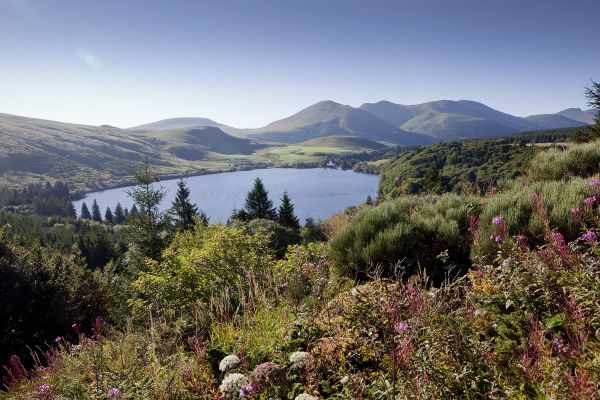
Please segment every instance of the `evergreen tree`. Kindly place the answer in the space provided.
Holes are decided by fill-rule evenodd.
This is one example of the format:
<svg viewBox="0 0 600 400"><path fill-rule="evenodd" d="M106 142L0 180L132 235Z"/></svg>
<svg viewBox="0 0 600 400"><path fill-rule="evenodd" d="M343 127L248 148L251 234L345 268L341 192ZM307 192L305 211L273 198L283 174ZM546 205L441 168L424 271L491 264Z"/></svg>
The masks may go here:
<svg viewBox="0 0 600 400"><path fill-rule="evenodd" d="M93 221L102 222L102 218L99 206L97 203L98 202L94 199L93 205L92 208L92 219Z"/></svg>
<svg viewBox="0 0 600 400"><path fill-rule="evenodd" d="M130 211L129 210L129 215L132 216L138 214L139 211L138 210L136 205L134 204L133 204Z"/></svg>
<svg viewBox="0 0 600 400"><path fill-rule="evenodd" d="M368 205L372 205L373 203L372 197L369 195L368 195L366 200L366 204Z"/></svg>
<svg viewBox="0 0 600 400"><path fill-rule="evenodd" d="M91 215L89 210L85 202L83 202L81 207L80 218L83 219L89 220L91 219Z"/></svg>
<svg viewBox="0 0 600 400"><path fill-rule="evenodd" d="M111 224L113 224L114 220L114 217L110 207L107 207L105 213L104 219L106 223Z"/></svg>
<svg viewBox="0 0 600 400"><path fill-rule="evenodd" d="M278 215L278 222L283 226L295 229L299 229L300 225L299 220L294 213L294 206L291 201L287 192L285 191L281 200L281 204L279 208Z"/></svg>
<svg viewBox="0 0 600 400"><path fill-rule="evenodd" d="M124 207L123 210L124 218L125 216L124 222L126 221L130 214L129 209L128 211L127 207Z"/></svg>
<svg viewBox="0 0 600 400"><path fill-rule="evenodd" d="M256 177L253 188L247 195L245 205L245 211L249 220L261 218L275 220L277 219L277 215L276 211L273 207L272 201L268 198L268 194L261 179Z"/></svg>
<svg viewBox="0 0 600 400"><path fill-rule="evenodd" d="M164 198L166 193L163 187L154 185L159 181L159 177L150 167L147 156L143 161L142 169L134 175L134 179L138 182L137 186L127 191L127 194L133 199L134 207L132 207L131 214L128 220L129 232L129 238L134 245L135 267L142 268L144 264L143 259L145 257L159 260L164 246L167 240L164 234L165 230L168 226L166 215L159 211L159 205Z"/></svg>
<svg viewBox="0 0 600 400"><path fill-rule="evenodd" d="M120 203L121 202L118 202L115 208L114 217L114 223L117 224L122 224L125 222L126 216Z"/></svg>
<svg viewBox="0 0 600 400"><path fill-rule="evenodd" d="M76 210L74 205L73 202L69 201L70 202L66 203L66 209L65 211L67 216L71 218L77 218Z"/></svg>
<svg viewBox="0 0 600 400"><path fill-rule="evenodd" d="M190 200L190 192L182 178L178 183L178 188L175 199L172 203L171 214L174 216L176 229L181 231L186 230L194 226L194 218L198 216L199 214L197 205L192 203Z"/></svg>

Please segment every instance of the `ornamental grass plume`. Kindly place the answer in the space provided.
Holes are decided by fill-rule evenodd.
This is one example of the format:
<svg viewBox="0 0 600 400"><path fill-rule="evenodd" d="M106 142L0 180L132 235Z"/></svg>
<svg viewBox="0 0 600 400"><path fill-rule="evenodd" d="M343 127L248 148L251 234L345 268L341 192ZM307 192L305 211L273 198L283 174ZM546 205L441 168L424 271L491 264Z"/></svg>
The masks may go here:
<svg viewBox="0 0 600 400"><path fill-rule="evenodd" d="M240 398L240 392L244 386L248 384L248 380L246 376L240 373L233 373L226 376L219 387L220 392L226 396L226 398Z"/></svg>
<svg viewBox="0 0 600 400"><path fill-rule="evenodd" d="M223 372L225 372L234 368L240 363L240 360L238 356L234 355L228 355L222 359L219 365L219 370Z"/></svg>

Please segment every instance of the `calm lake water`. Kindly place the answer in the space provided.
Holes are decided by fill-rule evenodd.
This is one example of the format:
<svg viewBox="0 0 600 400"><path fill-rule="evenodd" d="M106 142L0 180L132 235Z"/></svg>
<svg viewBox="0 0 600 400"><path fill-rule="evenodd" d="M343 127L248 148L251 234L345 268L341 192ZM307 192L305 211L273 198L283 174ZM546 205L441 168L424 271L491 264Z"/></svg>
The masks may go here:
<svg viewBox="0 0 600 400"><path fill-rule="evenodd" d="M296 214L303 224L306 218L324 219L341 210L364 202L369 195L375 199L379 176L355 172L348 170L325 169L321 168L304 169L274 168L222 173L184 178L191 192L191 198L210 218L211 222L226 222L234 208L241 209L244 205L246 195L251 188L256 177L261 178L275 207L279 206L283 191L287 190L294 204ZM124 207L131 208L132 202L126 193L127 188L119 188L90 193L83 199L75 202L76 211L80 212L82 202L85 201L90 211L94 198L98 202L103 214L107 206L113 210L118 201ZM167 195L161 206L162 211L169 208L176 192L178 179L159 182L167 191Z"/></svg>

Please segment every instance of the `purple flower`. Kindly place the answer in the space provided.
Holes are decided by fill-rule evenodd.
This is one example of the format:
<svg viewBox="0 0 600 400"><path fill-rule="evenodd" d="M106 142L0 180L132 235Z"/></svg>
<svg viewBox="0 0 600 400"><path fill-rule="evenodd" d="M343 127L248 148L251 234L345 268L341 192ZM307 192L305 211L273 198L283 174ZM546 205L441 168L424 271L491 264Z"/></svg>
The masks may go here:
<svg viewBox="0 0 600 400"><path fill-rule="evenodd" d="M41 395L45 395L49 394L50 390L50 386L47 384L43 384L45 385L41 385L36 388L36 394Z"/></svg>
<svg viewBox="0 0 600 400"><path fill-rule="evenodd" d="M401 185L402 180L400 176L396 176L398 177L395 177L394 182L395 186L398 187Z"/></svg>
<svg viewBox="0 0 600 400"><path fill-rule="evenodd" d="M493 235L493 240L498 243L499 243L503 242L504 238L500 235L495 235L494 237Z"/></svg>
<svg viewBox="0 0 600 400"><path fill-rule="evenodd" d="M589 186L594 187L599 186L600 184L600 180L595 178L594 178L589 181Z"/></svg>
<svg viewBox="0 0 600 400"><path fill-rule="evenodd" d="M553 345L558 353L560 353L564 352L565 348L565 342L563 339L557 338L553 340Z"/></svg>
<svg viewBox="0 0 600 400"><path fill-rule="evenodd" d="M43 372L47 372L48 370L48 368L44 366L39 366L37 369L37 371L43 373Z"/></svg>
<svg viewBox="0 0 600 400"><path fill-rule="evenodd" d="M63 339L61 338L63 337L57 336L54 341L55 341L56 344L60 344Z"/></svg>
<svg viewBox="0 0 600 400"><path fill-rule="evenodd" d="M576 207L572 208L571 207L571 211L570 209L572 215L575 216L579 216L581 213L581 209Z"/></svg>
<svg viewBox="0 0 600 400"><path fill-rule="evenodd" d="M492 219L492 223L497 226L499 226L504 224L504 219L500 216L496 216Z"/></svg>
<svg viewBox="0 0 600 400"><path fill-rule="evenodd" d="M110 398L119 398L122 396L122 392L117 388L112 388L108 390L107 397Z"/></svg>
<svg viewBox="0 0 600 400"><path fill-rule="evenodd" d="M404 322L399 322L401 323L396 323L394 326L394 330L399 333L400 332L407 332L405 331L409 330L409 325Z"/></svg>
<svg viewBox="0 0 600 400"><path fill-rule="evenodd" d="M593 231L589 230L583 234L582 237L585 240L589 242L595 242L597 238L597 234Z"/></svg>
<svg viewBox="0 0 600 400"><path fill-rule="evenodd" d="M241 387L239 393L241 398L242 397L251 394L255 391L255 388L253 384L249 383L247 384L246 384Z"/></svg>
<svg viewBox="0 0 600 400"><path fill-rule="evenodd" d="M596 196L592 196L592 197L585 198L583 201L583 204L587 206L591 207L595 204L597 200Z"/></svg>

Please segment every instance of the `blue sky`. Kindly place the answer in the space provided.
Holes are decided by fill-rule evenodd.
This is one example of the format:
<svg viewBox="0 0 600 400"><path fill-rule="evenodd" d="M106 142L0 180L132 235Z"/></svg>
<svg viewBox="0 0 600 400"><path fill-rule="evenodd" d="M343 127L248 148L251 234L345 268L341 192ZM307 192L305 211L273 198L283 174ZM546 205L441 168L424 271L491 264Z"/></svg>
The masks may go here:
<svg viewBox="0 0 600 400"><path fill-rule="evenodd" d="M441 99L473 99L518 116L557 111L569 107L586 107L582 89L591 79L600 80L600 0L531 1L445 0L393 1L314 0L164 1L140 0L0 0L0 112L74 122L126 127L170 117L187 116L207 117L236 127L258 127L287 116L315 102L327 99L355 106L384 99L403 104L410 104Z"/></svg>

